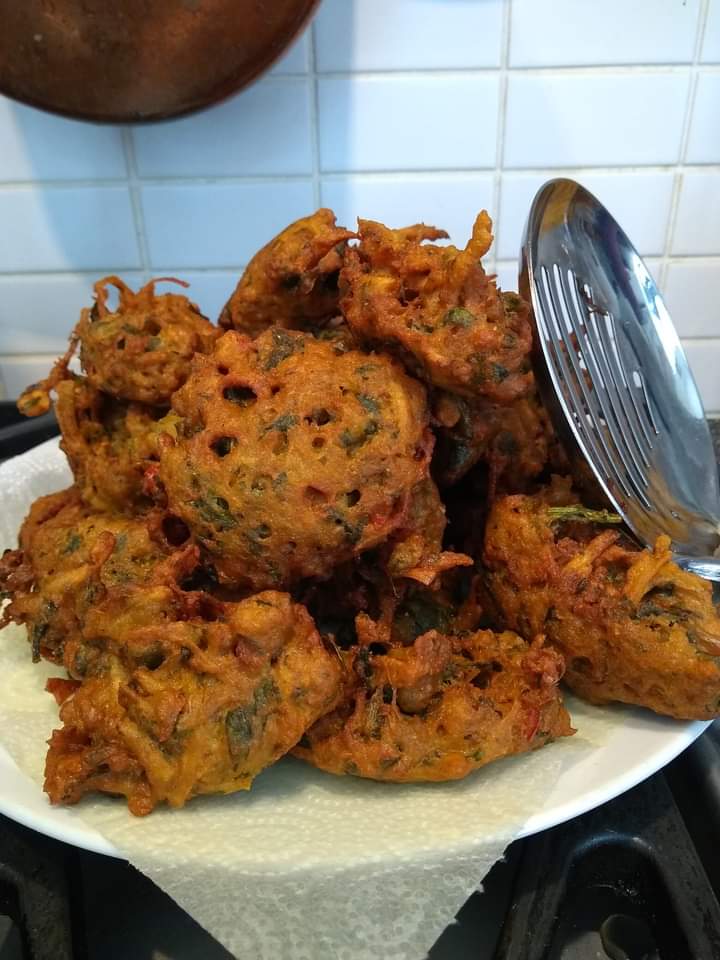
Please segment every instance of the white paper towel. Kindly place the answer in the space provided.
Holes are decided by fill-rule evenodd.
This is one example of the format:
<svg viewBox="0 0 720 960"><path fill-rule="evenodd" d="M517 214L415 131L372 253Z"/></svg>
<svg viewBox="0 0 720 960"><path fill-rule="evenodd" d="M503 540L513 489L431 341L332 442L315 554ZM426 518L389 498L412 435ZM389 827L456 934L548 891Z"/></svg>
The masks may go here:
<svg viewBox="0 0 720 960"><path fill-rule="evenodd" d="M572 737L530 755L497 762L459 783L424 785L391 785L326 775L292 759L284 760L257 779L251 792L224 797L197 798L180 811L158 810L146 818L132 818L122 800L84 800L73 813L105 836L119 852L170 895L203 926L241 960L378 960L420 960L532 814L542 808L565 764L580 744ZM47 737L58 721L54 699L43 690L46 677L58 671L47 664L32 665L24 630L12 626L0 634L0 741L23 771L41 785ZM14 546L20 523L34 497L66 486L72 478L54 440L0 466L0 547ZM603 724L594 727L594 736L602 736Z"/></svg>

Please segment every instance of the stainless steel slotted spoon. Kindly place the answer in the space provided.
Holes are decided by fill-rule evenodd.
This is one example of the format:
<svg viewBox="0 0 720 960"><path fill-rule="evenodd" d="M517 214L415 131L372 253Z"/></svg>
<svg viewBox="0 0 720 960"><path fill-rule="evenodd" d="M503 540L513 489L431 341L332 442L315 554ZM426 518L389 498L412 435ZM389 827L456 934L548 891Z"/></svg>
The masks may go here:
<svg viewBox="0 0 720 960"><path fill-rule="evenodd" d="M536 323L536 369L543 398L580 480L592 477L639 540L651 546L660 533L671 537L676 563L709 579L720 580L720 494L715 455L700 396L667 308L645 264L616 221L593 195L571 179L554 179L543 186L534 199L527 222L522 249L520 293L532 302Z"/></svg>

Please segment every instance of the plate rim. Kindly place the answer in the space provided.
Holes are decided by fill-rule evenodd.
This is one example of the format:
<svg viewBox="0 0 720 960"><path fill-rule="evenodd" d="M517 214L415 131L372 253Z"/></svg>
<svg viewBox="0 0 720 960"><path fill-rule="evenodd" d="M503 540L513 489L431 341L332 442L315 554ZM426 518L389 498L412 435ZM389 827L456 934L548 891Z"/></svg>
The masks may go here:
<svg viewBox="0 0 720 960"><path fill-rule="evenodd" d="M535 814L527 820L514 839L522 839L555 827L598 807L623 794L664 768L700 737L714 721L683 721L683 726L679 727L664 746L651 754L647 760L606 780L603 784L580 795ZM87 851L123 860L127 859L123 853L90 824L56 821L42 816L19 801L7 797L0 784L0 813L28 828L59 841ZM17 764L0 742L0 769L8 764L37 791L41 788ZM477 844L489 842L493 837L469 835L467 839L467 850ZM442 855L435 851L428 855L428 859Z"/></svg>

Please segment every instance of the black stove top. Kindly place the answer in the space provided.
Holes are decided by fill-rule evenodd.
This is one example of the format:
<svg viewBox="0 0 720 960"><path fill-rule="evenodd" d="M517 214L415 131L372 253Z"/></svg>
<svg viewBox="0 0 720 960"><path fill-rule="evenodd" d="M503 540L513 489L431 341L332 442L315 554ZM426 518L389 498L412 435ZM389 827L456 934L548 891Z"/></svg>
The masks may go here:
<svg viewBox="0 0 720 960"><path fill-rule="evenodd" d="M620 797L583 816L531 838L515 842L432 948L428 960L693 960L720 960L720 721L666 769ZM232 956L156 886L127 863L68 847L0 816L0 960L228 960ZM0 457L12 456L58 432L52 415L18 426L9 404L0 403ZM720 420L710 423L716 444L720 449Z"/></svg>

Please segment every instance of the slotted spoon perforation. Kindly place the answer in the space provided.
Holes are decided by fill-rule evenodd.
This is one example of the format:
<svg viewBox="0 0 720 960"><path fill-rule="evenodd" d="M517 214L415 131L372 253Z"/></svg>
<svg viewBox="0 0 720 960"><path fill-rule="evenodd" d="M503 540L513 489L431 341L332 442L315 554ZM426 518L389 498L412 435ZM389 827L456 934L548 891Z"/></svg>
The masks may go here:
<svg viewBox="0 0 720 960"><path fill-rule="evenodd" d="M700 397L667 309L647 268L618 224L593 195L571 179L559 179L548 182L535 197L528 220L522 250L520 291L532 304L536 321L535 366L543 398L576 469L576 479L588 478L588 465L597 487L621 515L640 542L651 546L660 533L670 536L678 564L720 581L720 495L714 451Z"/></svg>

